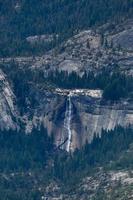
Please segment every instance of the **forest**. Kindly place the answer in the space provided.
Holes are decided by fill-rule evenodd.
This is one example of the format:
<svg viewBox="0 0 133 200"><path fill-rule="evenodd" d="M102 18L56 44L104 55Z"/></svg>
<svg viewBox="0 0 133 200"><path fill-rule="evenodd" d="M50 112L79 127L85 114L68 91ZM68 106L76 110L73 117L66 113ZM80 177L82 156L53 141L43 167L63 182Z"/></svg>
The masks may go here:
<svg viewBox="0 0 133 200"><path fill-rule="evenodd" d="M133 14L133 4L132 0L109 0L111 1L105 0L51 0L53 1L45 0L18 0L20 1L12 0L5 0L0 2L0 57L4 57L26 55L24 56L33 55L40 55L49 49L57 45L68 38L81 30L86 29L89 27L94 27L105 23L109 21L111 22L117 23L128 18L131 18ZM43 34L48 34L59 35L58 40L56 38L52 43L48 44L42 44L35 47L31 45L27 42L26 37L34 35L41 35Z"/></svg>
<svg viewBox="0 0 133 200"><path fill-rule="evenodd" d="M54 146L52 137L48 137L47 132L47 130L42 127L41 126L40 130L36 130L34 129L31 134L27 135L24 133L20 131L19 132L11 130L9 131L1 131L0 136L0 172L5 171L22 171L20 170L26 171L33 168L33 169L37 169L45 166L48 158L48 154L54 149Z"/></svg>
<svg viewBox="0 0 133 200"><path fill-rule="evenodd" d="M87 143L79 150L77 149L73 154L69 154L60 148L56 148L53 142L54 140L54 134L50 138L47 134L47 130L42 127L41 126L40 131L34 129L31 134L27 135L21 132L9 131L1 131L0 136L0 183L0 191L2 195L2 200L9 199L15 199L24 200L28 198L37 200L40 199L41 192L31 189L35 183L35 180L40 182L44 186L50 182L55 180L65 185L65 190L69 190L76 186L80 179L88 175L93 174L98 167L101 167L113 169L115 166L115 169L123 169L125 168L132 169L133 165L133 157L126 158L118 162L119 158L126 152L133 143L133 130L130 126L126 128L117 127L113 130L108 131L102 130L101 136L95 134L92 143L85 142ZM34 174L32 176L29 174Z"/></svg>
<svg viewBox="0 0 133 200"><path fill-rule="evenodd" d="M104 70L96 75L92 72L87 73L86 71L83 75L84 76L80 76L76 73L75 72L69 73L65 71L59 71L57 70L53 72L49 72L47 76L45 74L41 69L37 71L32 70L27 67L29 66L26 66L24 70L19 69L19 67L16 63L12 61L9 65L1 64L0 66L4 72L12 82L14 92L19 102L20 109L21 108L26 108L26 97L30 98L29 99L33 107L36 103L36 99L34 97L35 95L30 96L28 95L30 91L32 91L31 87L36 87L36 85L40 85L40 88L51 89L57 88L70 89L99 89L103 90L103 96L104 100L117 101L123 98L132 98L133 94L133 78L132 76L120 73L119 71L110 73L110 71L106 70ZM36 90L36 88L33 89Z"/></svg>
<svg viewBox="0 0 133 200"><path fill-rule="evenodd" d="M98 166L104 164L104 165L111 160L115 160L120 155L122 151L129 148L129 146L133 141L133 131L130 126L127 128L117 127L113 130L109 131L102 130L101 136L95 134L92 143L88 143L86 140L86 143L80 150L76 149L73 155L67 153L63 150L59 148L54 145L54 133L50 138L48 135L46 129L41 126L39 130L33 129L31 134L26 134L20 131L16 132L11 130L7 131L1 131L0 136L0 156L1 154L0 163L0 172L16 172L23 171L25 172L31 170L45 169L48 163L49 159L52 159L54 163L54 167L52 176L54 176L62 180L69 180L72 174L86 169L86 168L90 169L98 165Z"/></svg>
<svg viewBox="0 0 133 200"><path fill-rule="evenodd" d="M46 79L45 81L47 81L53 84L57 87L69 89L80 88L80 89L84 88L93 89L99 89L103 90L103 95L104 99L109 100L116 101L121 99L119 98L124 98L131 97L132 93L133 83L133 78L132 76L128 76L128 78L125 74L121 74L118 72L110 74L109 72L105 71L96 75L92 72L88 73L85 72L83 76L82 77L78 75L76 74L78 73L73 72L69 74L67 72L61 71L62 72L57 71L54 73L50 73Z"/></svg>
<svg viewBox="0 0 133 200"><path fill-rule="evenodd" d="M55 88L72 89L98 89L103 90L103 98L101 101L121 102L125 98L129 104L133 97L133 77L127 75L120 71L120 66L116 67L116 71L108 71L110 67L108 67L100 73L85 72L83 76L80 76L74 72L70 73L62 71L58 71L50 72L46 78L43 66L34 71L34 67L30 67L30 64L20 66L14 62L14 58L18 56L30 56L34 59L37 56L42 56L50 49L60 50L60 44L81 31L91 28L93 30L102 25L108 23L111 30L122 22L132 19L133 15L133 0L4 0L0 0L0 58L12 58L11 62L4 63L4 59L1 59L0 67L6 76L4 81L2 76L0 85L2 98L9 82L9 85L14 94L14 103L20 112L19 116L26 116L30 118L34 113L35 108L39 109L39 114L41 110L41 106L39 107L38 99L45 99L50 94L54 95ZM50 136L42 124L40 127L32 129L30 134L26 134L24 128L24 122L18 130L0 130L0 200L41 200L47 185L58 183L63 191L68 194L86 177L95 175L101 167L106 172L109 170L125 170L132 171L133 167L133 127L130 125L124 128L120 126L115 127L114 130L102 130L100 134L95 133L92 141L87 141L81 148L69 153L64 150L62 145L57 147L55 144L54 131ZM43 41L34 45L27 41L28 36L53 35L53 40L49 42ZM6 98L2 100L1 107L12 119L14 116L11 110L11 116L5 106L9 103ZM101 40L105 35L101 33ZM41 103L45 106L45 100ZM8 102L3 104L4 100Z"/></svg>

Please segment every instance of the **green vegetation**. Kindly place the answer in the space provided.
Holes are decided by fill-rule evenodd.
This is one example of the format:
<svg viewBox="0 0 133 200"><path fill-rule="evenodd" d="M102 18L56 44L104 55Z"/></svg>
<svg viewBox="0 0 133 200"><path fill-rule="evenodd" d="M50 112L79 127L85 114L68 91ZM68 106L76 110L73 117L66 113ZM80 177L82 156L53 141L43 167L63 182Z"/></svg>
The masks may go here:
<svg viewBox="0 0 133 200"><path fill-rule="evenodd" d="M74 72L73 72L69 74L66 72L60 72L56 71L55 73L50 73L46 79L48 81L54 84L58 87L70 89L79 88L99 89L100 89L104 90L103 95L103 97L107 100L111 100L113 101L121 99L119 98L129 97L131 94L133 87L133 78L129 76L127 77L126 75L118 73L114 73L110 75L110 73L105 71L97 75L94 75L94 73L86 73L81 77Z"/></svg>
<svg viewBox="0 0 133 200"><path fill-rule="evenodd" d="M47 132L42 126L39 131L35 130L33 130L31 134L27 135L21 132L11 131L13 130L7 131L1 131L0 134L0 172L5 172L26 171L34 169L35 170L39 168L44 168L46 165L47 161L49 157L48 156L51 151L53 151L53 143L52 138L48 137Z"/></svg>
<svg viewBox="0 0 133 200"><path fill-rule="evenodd" d="M111 101L119 100L121 98L127 97L131 97L133 89L133 79L132 77L119 74L115 73L117 74L113 74L110 78L108 82L104 87L104 91L103 96L106 100L113 100Z"/></svg>
<svg viewBox="0 0 133 200"><path fill-rule="evenodd" d="M113 170L115 166L117 166L115 169L133 168L133 163L127 164L130 159L125 152L132 146L133 140L133 130L130 126L126 129L118 127L113 130L109 131L102 131L101 137L95 135L93 140L91 144L86 143L81 150L76 150L73 155L69 155L64 151L58 148L53 145L53 138L47 137L47 132L42 126L40 130L41 131L33 130L31 134L26 135L21 132L9 131L1 131L0 136L0 191L2 195L2 200L10 199L24 200L31 199L39 200L42 194L43 194L43 190L38 190L39 187L45 188L47 184L55 180L62 184L62 191L66 192L71 191L79 182L84 176L89 175L93 175L98 167L103 167L107 170L108 168ZM120 162L123 154L126 154L126 160Z"/></svg>
<svg viewBox="0 0 133 200"><path fill-rule="evenodd" d="M47 131L42 125L39 130L33 129L31 134L25 134L22 127L21 131L7 130L0 131L0 200L40 200L48 183L57 182L60 184L63 192L69 192L73 190L83 177L93 175L99 167L107 170L128 169L129 171L133 169L133 130L130 126L126 128L117 127L113 130L108 131L102 130L101 136L95 135L93 141L90 143L87 142L80 150L76 149L74 153L69 154L59 147L55 147L54 140L54 135L48 136ZM0 2L0 57L28 56L41 55L52 48L57 47L62 42L76 33L89 27L95 28L97 26L110 22L110 29L113 29L114 24L133 17L133 0L54 0L5 0ZM79 88L102 89L104 99L114 101L131 97L133 86L133 77L123 75L117 72L111 74L105 71L97 75L93 73L86 73L81 77L74 73L60 72L50 73L47 78L42 71L31 71L28 66L20 69L13 61L9 66L1 67L11 82L19 106L20 112L25 113L30 107L34 108L38 102L35 94L42 95L41 90L48 85L52 87L70 88ZM30 44L26 39L30 35L53 34L53 42L42 42L35 45ZM112 199L116 199L121 194L125 200L126 194L124 189L119 187L111 193ZM97 194L96 200L107 199L101 192ZM125 186L129 194L133 187Z"/></svg>
<svg viewBox="0 0 133 200"><path fill-rule="evenodd" d="M129 148L130 144L133 143L133 129L130 127L126 129L119 127L118 127L111 131L106 131L102 130L101 137L95 135L93 140L91 144L86 143L86 144L81 150L77 150L75 151L73 156L68 157L62 156L58 156L57 163L55 163L55 175L60 179L63 181L68 182L75 181L76 184L76 182L85 172L86 171L87 173L92 171L96 167L105 166L111 161L115 161L119 158L123 151L124 151ZM123 168L127 165L123 161L123 165L122 168ZM129 167L133 167L133 163L131 164L130 162L131 166Z"/></svg>
<svg viewBox="0 0 133 200"><path fill-rule="evenodd" d="M44 88L46 89L49 88L49 90L56 87L67 89L73 89L78 88L83 89L99 89L103 90L103 98L107 100L116 101L121 99L122 98L132 98L133 84L133 77L131 76L127 76L127 75L116 72L111 73L107 71L104 71L96 75L92 72L89 73L85 72L83 76L79 76L76 72L69 73L64 71L59 72L58 70L53 72L50 72L47 77L41 69L36 71L32 70L26 66L22 70L13 60L9 65L1 64L1 66L0 66L4 72L4 73L8 75L8 79L12 81L13 89L14 87L14 92L16 96L19 103L20 109L27 110L26 98L27 99L28 98L31 103L32 107L33 108L37 103L35 96L35 94L39 89ZM31 95L28 94L30 93Z"/></svg>
<svg viewBox="0 0 133 200"><path fill-rule="evenodd" d="M117 22L132 17L133 11L133 4L132 0L99 0L62 0L51 0L53 1L45 0L20 0L18 5L16 8L16 0L5 0L0 2L0 57L3 57L19 55L35 55L44 53L47 50L51 48L67 38L71 36L80 30L83 29L105 23L108 21ZM39 44L35 47L31 45L26 41L26 37L33 35L39 35L42 34L50 34L59 35L58 41L54 40L52 43L48 44L45 43Z"/></svg>
<svg viewBox="0 0 133 200"><path fill-rule="evenodd" d="M20 108L26 111L28 108L26 99L28 98L32 107L32 108L36 105L37 105L36 97L35 93L39 90L44 89L50 89L58 87L60 88L69 89L73 89L77 88L82 89L99 89L103 90L103 98L107 100L116 101L120 100L122 98L132 98L133 86L133 77L131 76L127 76L127 75L116 72L111 73L107 71L104 71L96 75L92 72L89 73L85 72L83 76L79 76L76 72L69 73L64 71L59 72L58 70L53 72L50 72L47 77L41 69L36 70L32 70L26 66L22 69L13 61L8 64L10 65L1 64L0 66L4 73L8 75L8 79L12 81L14 92L17 98L18 104ZM30 93L31 95L28 94Z"/></svg>

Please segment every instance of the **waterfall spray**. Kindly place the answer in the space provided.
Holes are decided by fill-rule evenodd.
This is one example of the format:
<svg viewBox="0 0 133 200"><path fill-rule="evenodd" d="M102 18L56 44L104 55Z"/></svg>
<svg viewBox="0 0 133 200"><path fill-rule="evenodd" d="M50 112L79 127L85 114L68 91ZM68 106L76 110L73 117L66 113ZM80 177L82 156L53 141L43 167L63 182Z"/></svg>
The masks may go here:
<svg viewBox="0 0 133 200"><path fill-rule="evenodd" d="M72 111L71 95L72 94L69 94L68 97L68 103L66 109L65 117L64 126L66 128L68 136L68 138L66 150L69 152L70 151L72 136L71 125Z"/></svg>

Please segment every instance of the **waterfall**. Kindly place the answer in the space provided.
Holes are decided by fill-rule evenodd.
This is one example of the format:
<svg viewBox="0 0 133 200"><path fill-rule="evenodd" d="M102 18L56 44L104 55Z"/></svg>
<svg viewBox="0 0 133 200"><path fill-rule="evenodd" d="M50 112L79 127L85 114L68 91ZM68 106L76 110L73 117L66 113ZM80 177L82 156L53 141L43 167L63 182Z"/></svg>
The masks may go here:
<svg viewBox="0 0 133 200"><path fill-rule="evenodd" d="M64 125L65 129L66 129L68 141L67 139L67 145L66 149L69 153L70 150L72 137L71 125L72 111L71 95L72 94L69 94L68 97L68 102L66 108L65 118Z"/></svg>

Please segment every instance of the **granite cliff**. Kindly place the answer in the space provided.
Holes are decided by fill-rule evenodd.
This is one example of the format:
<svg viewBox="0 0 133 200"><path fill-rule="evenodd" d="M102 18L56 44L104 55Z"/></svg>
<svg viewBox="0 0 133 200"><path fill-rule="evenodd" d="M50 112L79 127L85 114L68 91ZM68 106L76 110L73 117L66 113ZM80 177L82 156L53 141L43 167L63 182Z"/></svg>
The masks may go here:
<svg viewBox="0 0 133 200"><path fill-rule="evenodd" d="M28 94L25 98L25 102L23 105L15 95L11 81L9 85L7 76L1 71L1 118L0 125L1 129L24 129L26 133L30 133L33 127L39 128L42 123L47 129L49 134L54 133L55 144L59 145L65 141L65 142L62 148L68 151L72 150L72 152L75 148L79 148L88 140L90 143L95 133L99 135L102 129L112 130L115 126L120 125L125 127L133 123L133 105L131 99L124 99L120 101L115 103L106 101L102 98L102 90L76 89L70 89L48 88L48 86L43 87L43 88L38 85L30 85L30 89ZM32 102L34 97L34 105Z"/></svg>
<svg viewBox="0 0 133 200"><path fill-rule="evenodd" d="M113 25L113 29L109 24L100 27L95 30L88 30L80 32L65 42L64 42L57 48L51 50L41 57L25 57L3 58L0 59L0 80L1 84L0 101L0 108L1 112L0 123L0 128L13 129L24 129L26 133L30 133L33 127L39 128L42 123L47 129L49 134L54 133L55 143L58 145L65 141L63 148L68 151L76 148L80 148L87 140L91 142L95 133L100 134L101 130L104 129L110 130L119 125L126 127L130 124L133 125L133 105L132 98L122 99L116 102L106 101L102 98L102 90L77 89L73 90L56 88L55 86L51 86L44 82L43 81L43 77L47 77L48 73L52 71L53 73L57 70L62 71L68 71L68 73L74 71L81 76L86 72L94 72L94 74L101 73L104 69L112 73L118 71L127 75L133 75L133 48L132 43L133 35L132 20L130 20L119 25ZM32 77L32 73L36 74L36 78L29 78ZM16 91L15 87L15 83L18 88ZM26 88L22 86L26 84ZM17 83L15 79L19 80Z"/></svg>

